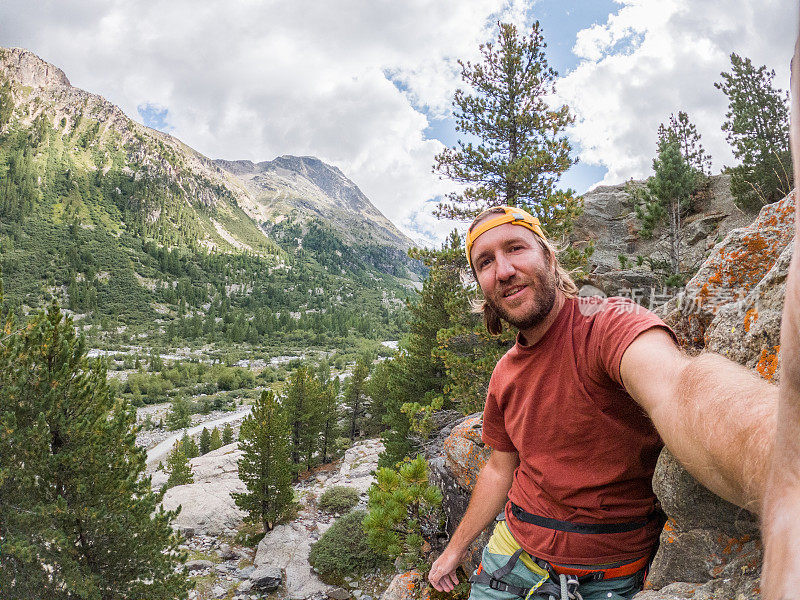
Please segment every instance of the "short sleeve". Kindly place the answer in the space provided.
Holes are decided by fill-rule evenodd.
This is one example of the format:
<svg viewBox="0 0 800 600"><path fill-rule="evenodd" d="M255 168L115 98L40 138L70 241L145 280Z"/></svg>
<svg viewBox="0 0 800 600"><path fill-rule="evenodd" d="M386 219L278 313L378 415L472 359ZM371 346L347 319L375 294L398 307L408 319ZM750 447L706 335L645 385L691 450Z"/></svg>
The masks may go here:
<svg viewBox="0 0 800 600"><path fill-rule="evenodd" d="M502 452L513 452L517 450L510 438L505 428L503 415L499 407L490 383L490 386L484 410L481 438L484 443L492 448Z"/></svg>
<svg viewBox="0 0 800 600"><path fill-rule="evenodd" d="M595 313L587 347L587 352L590 364L595 366L600 375L604 375L624 388L620 371L621 360L629 345L643 332L655 327L666 330L677 344L677 339L673 331L655 314L630 300L623 298L608 298Z"/></svg>

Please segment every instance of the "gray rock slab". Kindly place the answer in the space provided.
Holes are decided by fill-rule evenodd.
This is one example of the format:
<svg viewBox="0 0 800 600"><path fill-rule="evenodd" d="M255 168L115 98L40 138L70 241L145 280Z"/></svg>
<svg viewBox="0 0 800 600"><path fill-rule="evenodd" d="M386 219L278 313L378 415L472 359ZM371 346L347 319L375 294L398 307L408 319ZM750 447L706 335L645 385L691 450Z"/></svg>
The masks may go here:
<svg viewBox="0 0 800 600"><path fill-rule="evenodd" d="M201 570L207 568L213 568L215 564L211 561L198 559L199 560L195 560L187 561L185 564L186 569L191 572Z"/></svg>
<svg viewBox="0 0 800 600"><path fill-rule="evenodd" d="M255 570L250 576L251 587L264 591L273 591L279 587L282 581L283 576L280 568L266 565L258 567Z"/></svg>

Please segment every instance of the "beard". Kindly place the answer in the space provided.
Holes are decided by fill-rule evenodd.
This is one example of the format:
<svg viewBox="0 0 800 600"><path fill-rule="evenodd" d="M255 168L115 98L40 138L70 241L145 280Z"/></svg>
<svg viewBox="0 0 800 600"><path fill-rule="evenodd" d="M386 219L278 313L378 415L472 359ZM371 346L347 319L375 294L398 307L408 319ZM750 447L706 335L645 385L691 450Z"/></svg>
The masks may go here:
<svg viewBox="0 0 800 600"><path fill-rule="evenodd" d="M500 318L519 330L524 330L532 328L543 322L551 311L555 303L556 298L557 282L555 272L550 270L543 270L536 273L531 281L526 284L532 289L534 299L533 304L526 314L514 316L491 298L485 297L486 302L497 314ZM511 286L524 284L524 282L512 282Z"/></svg>

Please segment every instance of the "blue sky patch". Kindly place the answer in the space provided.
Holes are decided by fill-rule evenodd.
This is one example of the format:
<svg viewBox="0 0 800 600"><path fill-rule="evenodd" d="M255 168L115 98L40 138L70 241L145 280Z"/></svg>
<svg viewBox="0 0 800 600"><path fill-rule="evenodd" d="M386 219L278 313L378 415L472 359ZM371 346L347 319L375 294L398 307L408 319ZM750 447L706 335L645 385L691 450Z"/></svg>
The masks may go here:
<svg viewBox="0 0 800 600"><path fill-rule="evenodd" d="M171 132L174 128L168 123L168 116L169 112L167 108L157 104L148 103L138 105L137 110L145 125L154 129L167 133Z"/></svg>

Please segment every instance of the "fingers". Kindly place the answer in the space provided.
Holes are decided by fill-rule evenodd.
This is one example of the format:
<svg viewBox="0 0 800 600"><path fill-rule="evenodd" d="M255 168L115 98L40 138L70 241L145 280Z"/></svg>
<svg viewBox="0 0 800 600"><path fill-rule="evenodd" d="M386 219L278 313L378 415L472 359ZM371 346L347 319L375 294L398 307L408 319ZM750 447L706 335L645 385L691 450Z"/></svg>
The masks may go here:
<svg viewBox="0 0 800 600"><path fill-rule="evenodd" d="M436 590L443 592L451 592L459 582L454 572L444 574L440 577L433 577L429 573L429 581Z"/></svg>
<svg viewBox="0 0 800 600"><path fill-rule="evenodd" d="M455 569L451 569L446 566L440 564L438 559L433 564L428 575L428 579L431 585L437 590L443 592L450 592L458 585L459 581L456 575Z"/></svg>

